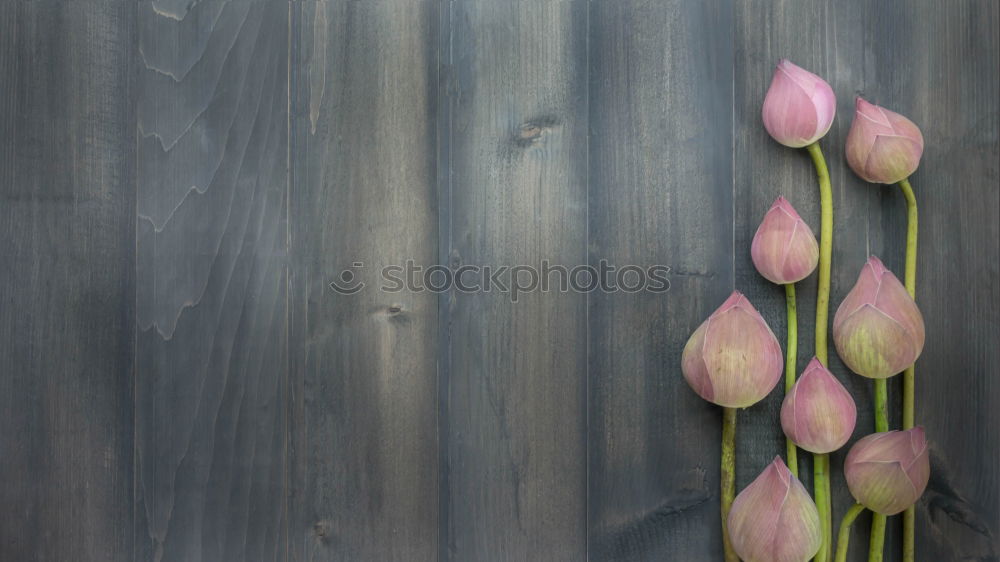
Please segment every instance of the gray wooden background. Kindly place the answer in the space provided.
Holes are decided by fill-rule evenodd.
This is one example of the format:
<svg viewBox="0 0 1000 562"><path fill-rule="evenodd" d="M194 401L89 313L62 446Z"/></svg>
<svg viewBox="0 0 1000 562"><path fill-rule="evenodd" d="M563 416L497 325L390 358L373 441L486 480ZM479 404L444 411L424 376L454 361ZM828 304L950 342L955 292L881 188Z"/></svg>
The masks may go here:
<svg viewBox="0 0 1000 562"><path fill-rule="evenodd" d="M755 274L747 248L759 220L774 198L783 193L816 228L819 199L808 155L778 146L765 133L758 114L776 60L785 56L827 78L838 95L838 118L824 142L835 191L834 306L846 294L869 253L902 271L905 214L900 192L862 183L845 165L842 148L857 93L909 116L922 127L928 148L913 181L922 210L918 298L928 322L928 345L917 366L917 415L932 441L933 478L917 509L920 561L997 561L1000 548L999 188L1000 10L995 0L916 1L416 1L4 0L0 11L0 561L454 560L719 560L721 540L717 513L720 412L690 392L680 376L680 351L689 334L734 288L744 290L780 335L784 329L783 292ZM670 266L668 293L531 293L514 304L503 293L334 293L327 285L358 261L369 271L410 258L419 264L626 264ZM745 485L782 449L778 392L739 415L739 486ZM871 385L834 360L835 371L859 401L858 438L872 428ZM809 359L815 283L800 286L801 366ZM856 525L851 559L862 560L869 518ZM851 503L841 477L834 476L836 519ZM898 560L899 520L891 521L887 560ZM844 452L832 458L838 476Z"/></svg>

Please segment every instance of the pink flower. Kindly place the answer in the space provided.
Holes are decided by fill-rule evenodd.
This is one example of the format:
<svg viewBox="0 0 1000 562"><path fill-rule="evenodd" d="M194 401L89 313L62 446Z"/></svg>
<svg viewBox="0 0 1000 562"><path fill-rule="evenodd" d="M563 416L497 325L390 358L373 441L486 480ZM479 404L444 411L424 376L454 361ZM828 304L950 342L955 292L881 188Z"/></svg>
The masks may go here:
<svg viewBox="0 0 1000 562"><path fill-rule="evenodd" d="M741 292L735 292L704 322L693 333L684 348L682 356L682 371L689 385L704 399L724 407L747 407L759 401L773 389L782 375L782 354L778 341L762 317Z"/></svg>
<svg viewBox="0 0 1000 562"><path fill-rule="evenodd" d="M838 308L833 321L833 338L838 354L852 371L869 378L887 378L899 373L914 363L921 353L925 339L925 330L922 316L916 304L899 280L875 257L871 257L863 268L856 284Z"/></svg>
<svg viewBox="0 0 1000 562"><path fill-rule="evenodd" d="M894 515L914 504L924 491L929 479L930 470L928 449L923 428L916 427L909 430L878 433L867 436L855 443L845 459L844 472L851 493L858 502L875 512L887 515Z"/></svg>
<svg viewBox="0 0 1000 562"><path fill-rule="evenodd" d="M791 473L779 456L747 487L734 500L727 521L728 531L733 548L744 562L804 562L810 559L818 552L822 541L819 515L816 505L804 487Z"/></svg>
<svg viewBox="0 0 1000 562"><path fill-rule="evenodd" d="M901 115L870 103L858 96L856 103L856 110L854 119L846 141L846 154L849 165L859 176L869 182L889 184L896 183L910 176L918 168L924 145L923 137L919 129L912 121Z"/></svg>
<svg viewBox="0 0 1000 562"><path fill-rule="evenodd" d="M855 427L857 415L855 402L848 391L818 359L813 358L792 389L785 397L781 410L781 425L786 435L798 446L813 453L830 453L842 447L849 439Z"/></svg>
<svg viewBox="0 0 1000 562"><path fill-rule="evenodd" d="M753 263L762 276L775 284L788 284L800 281L812 273L818 264L819 250L817 241L812 231L786 199L779 197L765 215L752 241L751 252Z"/></svg>
<svg viewBox="0 0 1000 562"><path fill-rule="evenodd" d="M811 144L824 136L832 125L836 108L836 100L831 87L820 77L792 63L786 59L782 59L777 66L763 105L762 116L766 130L775 140L786 146L797 148Z"/></svg>

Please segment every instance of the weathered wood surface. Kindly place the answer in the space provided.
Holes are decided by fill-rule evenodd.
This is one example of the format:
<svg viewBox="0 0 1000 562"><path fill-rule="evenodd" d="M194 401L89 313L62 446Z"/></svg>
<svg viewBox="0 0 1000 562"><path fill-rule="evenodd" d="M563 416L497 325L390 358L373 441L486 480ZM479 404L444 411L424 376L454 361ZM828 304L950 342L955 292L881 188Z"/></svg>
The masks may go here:
<svg viewBox="0 0 1000 562"><path fill-rule="evenodd" d="M135 8L129 3L39 1L0 3L0 507L0 561L125 560L132 559L133 455L133 380L135 308L135 141L131 60L135 47Z"/></svg>
<svg viewBox="0 0 1000 562"><path fill-rule="evenodd" d="M591 3L590 26L590 129L589 226L592 264L604 259L619 266L661 264L671 267L669 292L599 293L591 294L589 312L589 551L591 560L663 560L694 557L717 558L722 536L718 513L720 411L687 389L679 370L681 352L689 334L733 291L732 60L732 15L729 3L645 2Z"/></svg>
<svg viewBox="0 0 1000 562"><path fill-rule="evenodd" d="M427 560L437 557L439 540L438 379L438 295L428 292L385 293L377 289L380 268L410 260L425 266L438 262L437 162L437 5L398 1L384 2L311 2L296 7L292 83L294 87L290 240L291 261L291 332L294 400L291 405L290 550L292 560ZM352 270L355 282L365 282L368 288L354 295L338 295L327 285Z"/></svg>
<svg viewBox="0 0 1000 562"><path fill-rule="evenodd" d="M586 297L583 293L537 292L521 295L498 292L447 295L449 330L440 361L448 363L445 400L448 408L441 437L448 476L442 491L447 506L442 557L453 560L511 559L579 560L586 555ZM540 266L542 260L571 267L587 261L587 131L586 4L567 2L483 3L451 4L447 99L450 121L447 156L449 213L448 257L452 264ZM525 281L512 274L509 284Z"/></svg>
<svg viewBox="0 0 1000 562"><path fill-rule="evenodd" d="M911 117L922 127L928 147L913 182L922 211L918 298L928 322L928 344L917 368L917 418L929 430L934 476L917 509L919 560L998 560L1000 556L1000 386L993 348L1000 335L1000 163L1000 6L991 0L892 3L819 1L409 1L159 0L128 3L10 1L0 5L0 477L0 560L720 560L717 507L719 411L694 396L679 375L679 354L690 332L734 289L744 290L780 336L784 331L783 293L754 272L747 247L761 215L782 194L818 228L818 195L809 158L769 140L758 114L776 60L784 56L828 78L838 95L838 118L823 145L833 178L836 225L832 304L840 303L869 253L902 271L905 213L898 189L865 185L844 164L842 144L859 94ZM522 293L379 291L381 268L409 261L420 266L609 265L670 266L668 292ZM744 486L782 449L778 393L740 414L738 486ZM831 356L832 366L860 405L858 438L871 430L871 386ZM815 281L800 284L800 367L812 356ZM840 476L844 452L833 455L835 519L852 503ZM348 270L367 288L343 295L329 286ZM851 559L863 559L869 518L856 524ZM893 518L886 560L898 560L899 518Z"/></svg>
<svg viewBox="0 0 1000 562"><path fill-rule="evenodd" d="M135 558L161 561L276 560L285 559L288 379L287 330L287 143L288 5L276 2L141 3L138 9L137 162L135 428Z"/></svg>

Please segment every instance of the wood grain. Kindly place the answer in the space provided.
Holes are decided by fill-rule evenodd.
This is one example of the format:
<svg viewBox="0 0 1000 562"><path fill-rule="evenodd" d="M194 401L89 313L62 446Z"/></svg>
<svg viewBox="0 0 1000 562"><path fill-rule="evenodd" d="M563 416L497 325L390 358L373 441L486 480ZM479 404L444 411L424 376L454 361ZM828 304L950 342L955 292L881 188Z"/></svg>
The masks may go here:
<svg viewBox="0 0 1000 562"><path fill-rule="evenodd" d="M287 83L288 5L274 2L189 3L153 2L138 6L138 134L136 338L136 505L136 559L161 561L284 560L287 355L286 345Z"/></svg>
<svg viewBox="0 0 1000 562"><path fill-rule="evenodd" d="M531 281L523 272L506 277L511 293L500 290L448 294L449 340L441 360L449 365L441 441L446 444L446 549L440 557L449 560L581 560L586 554L586 294L555 291L515 295L512 285ZM518 3L450 3L449 76L448 102L450 115L447 194L450 202L448 263L498 267L524 265L540 268L542 260L569 268L586 263L587 155L586 4L572 2Z"/></svg>
<svg viewBox="0 0 1000 562"><path fill-rule="evenodd" d="M128 3L65 2L0 2L0 362L0 561L108 560L118 562L132 559L133 411L134 255L134 112L128 102L134 94L130 63L134 47L134 6Z"/></svg>
<svg viewBox="0 0 1000 562"><path fill-rule="evenodd" d="M670 290L665 293L594 293L589 305L589 553L592 560L720 559L721 533L718 504L721 410L701 400L686 386L679 369L682 349L690 334L733 290L732 225L732 22L729 3L627 2L590 4L590 151L589 229L591 262L670 266Z"/></svg>
<svg viewBox="0 0 1000 562"><path fill-rule="evenodd" d="M428 267L437 263L438 239L436 140L438 13L434 3L392 2L311 2L297 9L293 83L295 91L292 148L293 178L291 188L292 319L291 329L294 400L292 404L291 560L434 560L438 554L438 295L428 291L384 292L379 278L382 267L407 263ZM328 285L348 270L367 286L354 295L338 294Z"/></svg>

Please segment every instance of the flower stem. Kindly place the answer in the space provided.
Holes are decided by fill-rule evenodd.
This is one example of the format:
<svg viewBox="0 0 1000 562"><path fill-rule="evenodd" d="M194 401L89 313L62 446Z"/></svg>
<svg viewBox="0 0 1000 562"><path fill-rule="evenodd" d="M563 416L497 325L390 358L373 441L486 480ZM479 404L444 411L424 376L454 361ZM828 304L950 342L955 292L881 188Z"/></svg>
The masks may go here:
<svg viewBox="0 0 1000 562"><path fill-rule="evenodd" d="M838 537L836 556L835 562L846 562L847 558L851 527L854 521L861 512L865 509L863 505L859 504L855 504L848 511L842 519Z"/></svg>
<svg viewBox="0 0 1000 562"><path fill-rule="evenodd" d="M882 514L873 513L871 536L868 562L883 562L883 549L886 525L886 516Z"/></svg>
<svg viewBox="0 0 1000 562"><path fill-rule="evenodd" d="M739 562L739 558L732 547L728 530L728 515L735 496L735 448L736 418L737 410L733 408L723 408L722 448L721 463L721 513L725 562Z"/></svg>
<svg viewBox="0 0 1000 562"><path fill-rule="evenodd" d="M795 383L797 363L797 311L795 289L794 283L785 284L787 317L787 339L785 385L785 391L786 397ZM794 476L798 479L799 472L797 456L797 448L794 442L786 436L787 460L788 467Z"/></svg>
<svg viewBox="0 0 1000 562"><path fill-rule="evenodd" d="M911 297L915 298L916 269L918 226L918 212L916 198L907 178L899 182L907 204L907 232L905 266L905 286ZM914 404L915 367L912 365L903 372L903 411L902 415L903 429L910 429L915 425ZM903 562L914 562L915 526L915 506L911 506L903 513Z"/></svg>
<svg viewBox="0 0 1000 562"><path fill-rule="evenodd" d="M815 355L824 366L828 365L828 346L827 342L832 245L833 229L833 205L831 184L828 170L818 142L814 142L806 147L813 161L816 171L820 190L821 212L819 271L818 276L816 312L815 343Z"/></svg>
<svg viewBox="0 0 1000 562"><path fill-rule="evenodd" d="M874 384L874 404L875 426L876 432L885 432L889 430L888 415L888 400L887 379L875 379ZM884 543L886 524L886 516L878 513L873 512L869 552L869 562L881 562L883 558Z"/></svg>
<svg viewBox="0 0 1000 562"><path fill-rule="evenodd" d="M875 428L876 432L885 432L889 430L888 413L888 400L887 379L874 379L874 406Z"/></svg>
<svg viewBox="0 0 1000 562"><path fill-rule="evenodd" d="M813 454L813 468L814 496L816 505L819 513L822 530L822 545L814 560L818 562L825 562L830 559L832 546L832 512L829 476L829 454Z"/></svg>
<svg viewBox="0 0 1000 562"><path fill-rule="evenodd" d="M828 328L830 281L833 237L833 203L831 183L827 166L818 142L814 142L806 147L814 164L819 185L821 209L820 240L815 327L815 355L824 366L828 366ZM815 560L825 562L830 558L832 546L832 511L830 499L829 468L829 455L814 455L814 493L823 528L823 544Z"/></svg>

